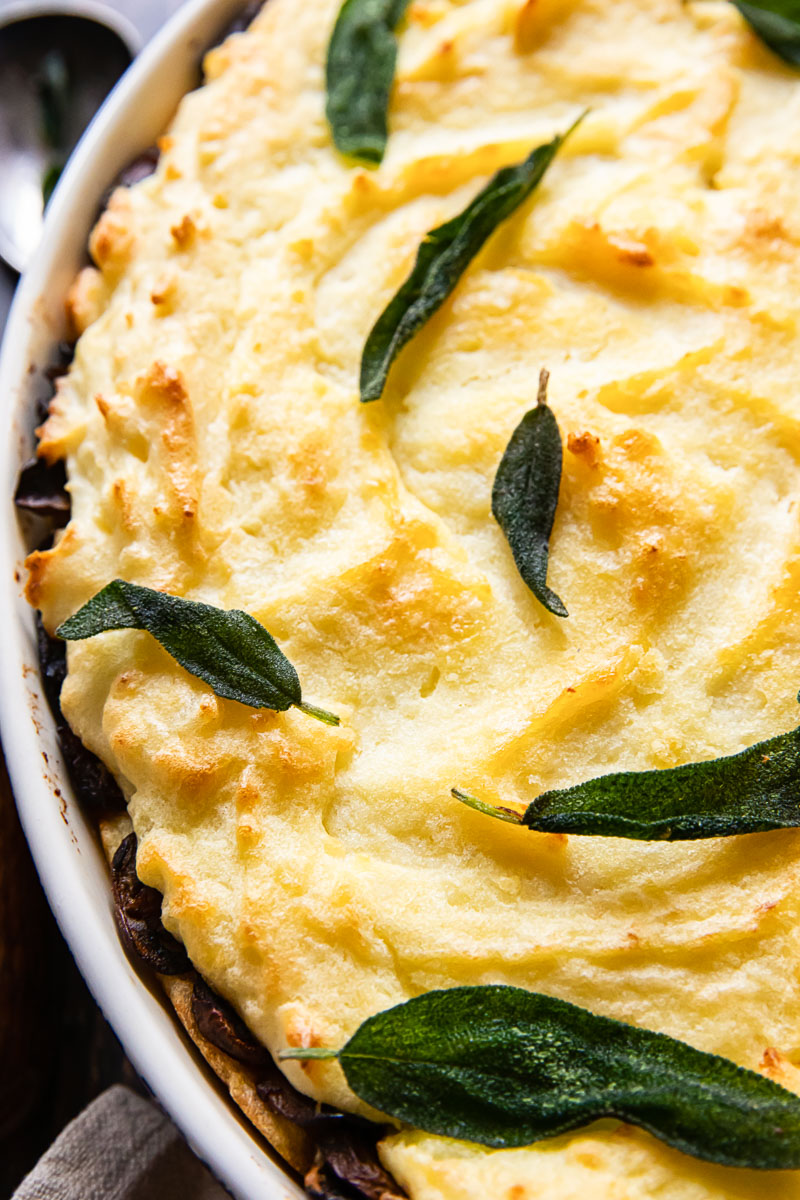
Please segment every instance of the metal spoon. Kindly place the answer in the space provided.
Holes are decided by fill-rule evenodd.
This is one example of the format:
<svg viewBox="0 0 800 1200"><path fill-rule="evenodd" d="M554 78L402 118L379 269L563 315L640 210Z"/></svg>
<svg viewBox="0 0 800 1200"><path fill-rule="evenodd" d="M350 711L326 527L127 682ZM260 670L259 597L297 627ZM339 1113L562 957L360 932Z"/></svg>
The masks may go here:
<svg viewBox="0 0 800 1200"><path fill-rule="evenodd" d="M0 255L15 271L23 271L39 241L45 205L69 154L100 104L130 62L139 45L138 33L117 13L98 4L74 2L62 4L56 3L15 5L0 10Z"/></svg>

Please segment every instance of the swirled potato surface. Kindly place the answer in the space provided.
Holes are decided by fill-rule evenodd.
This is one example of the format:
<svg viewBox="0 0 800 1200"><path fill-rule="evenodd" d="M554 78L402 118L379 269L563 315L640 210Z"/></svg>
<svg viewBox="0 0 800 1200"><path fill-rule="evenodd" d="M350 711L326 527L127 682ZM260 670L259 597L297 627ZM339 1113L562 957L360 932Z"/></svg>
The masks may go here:
<svg viewBox="0 0 800 1200"><path fill-rule="evenodd" d="M270 0L253 26L206 57L207 84L181 103L154 176L115 196L91 237L94 263L75 283L69 305L82 337L42 435L41 454L67 459L74 516L54 549L32 556L29 593L52 629L114 576L255 615L297 666L306 698L343 716L335 730L297 713L257 712L218 698L142 633L118 632L71 645L63 708L76 731L121 779L140 843L139 874L165 894L165 918L201 972L269 1046L339 1044L370 1014L434 987L499 981L545 992L714 1050L800 1091L800 833L786 832L676 845L540 835L492 821L451 799L452 785L518 809L539 792L613 770L664 767L729 753L797 725L800 675L800 209L800 77L757 42L732 4L715 0L413 0L402 33L387 158L368 171L337 156L324 117L324 54L339 0ZM619 1123L607 1122L531 1148L500 1152L402 1130L382 1143L383 1158L415 1200L606 1200L800 1197L799 1174L738 1171L696 1162ZM359 404L359 355L371 325L407 274L424 233L461 210L491 174L566 128L585 107L592 109L531 199L487 243L442 309L401 355L381 403ZM571 611L566 621L547 614L524 585L489 507L494 473L513 429L534 400L542 365L566 448L548 580ZM300 1089L343 1108L358 1108L336 1063L286 1064Z"/></svg>

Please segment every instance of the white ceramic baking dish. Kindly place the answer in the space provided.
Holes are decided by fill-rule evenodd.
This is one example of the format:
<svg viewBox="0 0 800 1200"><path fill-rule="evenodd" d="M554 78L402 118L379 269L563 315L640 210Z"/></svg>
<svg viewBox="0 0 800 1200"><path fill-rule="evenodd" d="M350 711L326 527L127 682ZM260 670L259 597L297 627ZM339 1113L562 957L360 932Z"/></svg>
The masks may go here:
<svg viewBox="0 0 800 1200"><path fill-rule="evenodd" d="M17 293L6 330L0 362L0 411L3 423L0 494L4 498L0 534L0 626L3 632L0 659L0 733L23 826L53 911L91 991L137 1069L214 1174L241 1200L290 1200L304 1193L271 1158L208 1072L161 999L135 972L119 944L113 919L108 874L94 830L75 802L54 735L54 727L39 681L33 615L23 598L25 548L11 500L19 467L32 451L35 395L42 388L39 372L53 360L53 348L64 333L64 296L84 258L87 238L103 194L120 170L165 129L182 95L196 85L201 53L243 7L243 0L189 0L139 57L114 90L76 150L50 204L42 244Z"/></svg>

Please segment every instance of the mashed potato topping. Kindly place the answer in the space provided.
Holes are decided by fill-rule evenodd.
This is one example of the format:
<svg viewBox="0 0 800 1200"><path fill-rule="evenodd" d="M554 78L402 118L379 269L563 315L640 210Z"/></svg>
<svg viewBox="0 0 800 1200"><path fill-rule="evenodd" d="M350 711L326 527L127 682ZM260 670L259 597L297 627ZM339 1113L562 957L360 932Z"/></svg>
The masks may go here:
<svg viewBox="0 0 800 1200"><path fill-rule="evenodd" d="M91 238L95 264L79 277L69 302L82 338L44 430L41 453L67 459L74 517L54 550L32 556L29 591L51 630L115 576L227 608L242 607L263 622L298 669L306 698L342 715L340 729L222 701L142 633L118 632L71 646L62 706L75 731L115 772L130 799L142 879L165 892L165 924L184 941L194 964L268 1046L340 1044L367 1015L435 987L500 981L548 993L722 1054L800 1091L800 833L661 845L535 834L484 818L450 798L451 785L517 808L540 792L612 770L663 767L729 753L797 725L800 676L800 216L800 75L772 56L724 0L414 0L402 36L387 158L372 172L337 156L324 119L324 56L339 0L270 0L253 27L207 56L208 83L181 104L154 177L115 195ZM693 1161L641 1132L610 1121L527 1149L498 1151L404 1131L382 1143L383 1159L416 1200L606 1200L800 1197L799 1174L738 1171ZM566 128L584 107L592 108L529 202L491 238L446 304L399 358L381 403L358 404L358 366L367 331L408 272L424 233L462 209L491 174ZM534 400L541 365L566 446L548 581L570 610L566 621L549 615L524 585L490 509L493 474L513 429ZM284 1064L300 1089L346 1109L358 1108L336 1063Z"/></svg>

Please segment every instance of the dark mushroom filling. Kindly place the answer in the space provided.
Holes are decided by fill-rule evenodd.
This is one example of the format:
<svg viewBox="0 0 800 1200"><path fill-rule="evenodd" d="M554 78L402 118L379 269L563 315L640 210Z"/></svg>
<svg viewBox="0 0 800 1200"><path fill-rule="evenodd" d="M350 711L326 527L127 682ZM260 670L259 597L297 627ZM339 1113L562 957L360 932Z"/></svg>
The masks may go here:
<svg viewBox="0 0 800 1200"><path fill-rule="evenodd" d="M195 979L192 1000L192 1013L200 1033L215 1046L242 1064L254 1068L264 1067L271 1061L267 1051L254 1038L234 1009L211 989L199 975Z"/></svg>
<svg viewBox="0 0 800 1200"><path fill-rule="evenodd" d="M20 473L14 499L16 506L37 516L50 519L57 528L67 524L70 516L70 499L65 489L66 481L65 464L61 461L51 466L41 459L34 456L25 463Z"/></svg>
<svg viewBox="0 0 800 1200"><path fill-rule="evenodd" d="M122 811L126 808L125 799L114 777L102 762L86 748L64 719L60 707L59 696L66 673L66 647L64 642L50 637L45 630L39 613L37 613L37 635L40 669L46 696L56 721L56 733L63 758L74 790L84 805L96 816Z"/></svg>
<svg viewBox="0 0 800 1200"><path fill-rule="evenodd" d="M223 44L229 36L245 31L262 9L266 0L249 0L238 15L227 25L214 42L210 48Z"/></svg>
<svg viewBox="0 0 800 1200"><path fill-rule="evenodd" d="M130 187L151 175L155 172L159 159L159 151L157 146L153 145L146 149L119 172L114 186Z"/></svg>
<svg viewBox="0 0 800 1200"><path fill-rule="evenodd" d="M340 1196L349 1197L354 1196L368 1200L392 1200L405 1195L381 1165L377 1156L374 1126L357 1118L335 1113L322 1114L307 1128L317 1146L315 1162L305 1179L305 1186L311 1197L319 1196L321 1200L335 1200Z"/></svg>
<svg viewBox="0 0 800 1200"><path fill-rule="evenodd" d="M162 896L158 891L143 884L136 873L137 837L131 832L118 847L111 864L111 875L117 925L123 942L127 949L160 974L178 975L187 973L193 969L183 946L165 929L161 920Z"/></svg>

